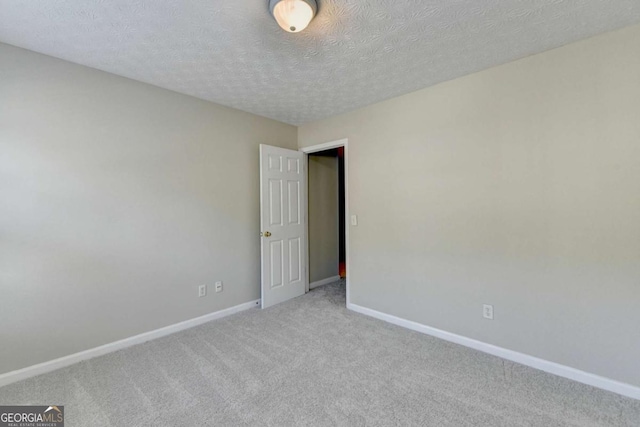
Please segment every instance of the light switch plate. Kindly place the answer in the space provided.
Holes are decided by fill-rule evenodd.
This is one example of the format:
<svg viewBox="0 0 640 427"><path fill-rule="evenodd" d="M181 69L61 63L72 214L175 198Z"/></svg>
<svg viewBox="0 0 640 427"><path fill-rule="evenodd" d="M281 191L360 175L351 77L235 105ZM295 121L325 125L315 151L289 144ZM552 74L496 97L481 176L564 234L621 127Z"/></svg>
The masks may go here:
<svg viewBox="0 0 640 427"><path fill-rule="evenodd" d="M351 215L351 225L353 226L357 226L358 224L358 222L357 215Z"/></svg>

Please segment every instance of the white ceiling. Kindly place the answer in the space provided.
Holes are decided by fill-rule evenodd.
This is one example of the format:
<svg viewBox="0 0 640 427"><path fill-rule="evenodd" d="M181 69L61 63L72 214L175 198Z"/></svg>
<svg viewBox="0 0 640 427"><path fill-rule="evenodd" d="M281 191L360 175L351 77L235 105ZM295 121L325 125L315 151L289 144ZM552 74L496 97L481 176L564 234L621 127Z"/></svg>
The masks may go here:
<svg viewBox="0 0 640 427"><path fill-rule="evenodd" d="M296 125L334 115L601 33L640 22L640 0L319 0L319 14L303 33L291 34L282 31L269 14L267 0L0 0L0 41Z"/></svg>

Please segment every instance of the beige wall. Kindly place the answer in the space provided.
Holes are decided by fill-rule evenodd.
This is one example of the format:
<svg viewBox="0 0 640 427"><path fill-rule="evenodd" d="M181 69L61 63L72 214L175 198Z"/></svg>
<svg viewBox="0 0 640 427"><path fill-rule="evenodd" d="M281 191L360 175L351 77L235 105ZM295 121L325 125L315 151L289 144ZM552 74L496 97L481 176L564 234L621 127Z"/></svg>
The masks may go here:
<svg viewBox="0 0 640 427"><path fill-rule="evenodd" d="M297 132L294 127L31 52L0 44L0 323L0 373L32 365L259 298L259 143L295 148ZM210 288L207 298L197 298L197 285L213 283L223 279L224 291L218 295Z"/></svg>
<svg viewBox="0 0 640 427"><path fill-rule="evenodd" d="M350 274L352 303L638 386L640 378L640 183L640 25L531 57L299 128L299 146L303 147L348 137L350 213L359 215L359 226L351 228ZM495 321L482 319L482 303L494 304Z"/></svg>
<svg viewBox="0 0 640 427"><path fill-rule="evenodd" d="M339 271L338 198L338 157L328 157L309 155L308 161L309 239L309 274L311 283L328 278L337 276Z"/></svg>

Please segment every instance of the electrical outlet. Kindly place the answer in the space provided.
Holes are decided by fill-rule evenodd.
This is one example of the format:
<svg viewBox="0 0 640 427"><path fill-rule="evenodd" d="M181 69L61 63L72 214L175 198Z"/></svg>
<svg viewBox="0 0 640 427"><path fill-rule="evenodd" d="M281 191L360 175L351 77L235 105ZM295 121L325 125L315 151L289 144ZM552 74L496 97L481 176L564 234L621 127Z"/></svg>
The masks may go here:
<svg viewBox="0 0 640 427"><path fill-rule="evenodd" d="M493 306L488 304L484 304L483 307L483 317L487 319L493 320L494 316L493 310Z"/></svg>
<svg viewBox="0 0 640 427"><path fill-rule="evenodd" d="M206 285L200 285L198 288L198 296L200 297L202 297L206 296Z"/></svg>
<svg viewBox="0 0 640 427"><path fill-rule="evenodd" d="M223 291L223 285L222 281L218 281L216 282L215 283L215 292L218 293Z"/></svg>

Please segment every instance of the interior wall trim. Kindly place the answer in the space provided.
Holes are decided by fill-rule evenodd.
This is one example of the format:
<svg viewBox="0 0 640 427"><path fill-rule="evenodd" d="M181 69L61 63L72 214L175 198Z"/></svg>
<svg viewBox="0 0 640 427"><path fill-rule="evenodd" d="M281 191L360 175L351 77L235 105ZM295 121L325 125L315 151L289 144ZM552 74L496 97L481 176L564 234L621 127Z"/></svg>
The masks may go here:
<svg viewBox="0 0 640 427"><path fill-rule="evenodd" d="M66 367L76 363L94 358L152 340L159 338L197 326L218 319L243 311L257 307L259 307L260 300L254 300L248 302L164 327L90 349L52 360L13 371L8 372L0 375L0 387Z"/></svg>
<svg viewBox="0 0 640 427"><path fill-rule="evenodd" d="M640 387L608 378L567 366L483 342L435 328L416 322L405 319L354 304L348 303L347 308L355 312L369 316L393 324L467 347L543 371L562 377L628 397L640 400Z"/></svg>
<svg viewBox="0 0 640 427"><path fill-rule="evenodd" d="M341 276L338 275L330 277L316 281L315 281L309 284L309 288L311 289L331 283L335 282L340 280L340 277Z"/></svg>

